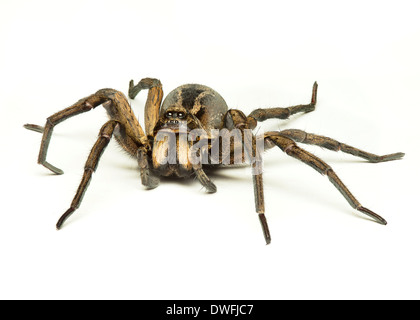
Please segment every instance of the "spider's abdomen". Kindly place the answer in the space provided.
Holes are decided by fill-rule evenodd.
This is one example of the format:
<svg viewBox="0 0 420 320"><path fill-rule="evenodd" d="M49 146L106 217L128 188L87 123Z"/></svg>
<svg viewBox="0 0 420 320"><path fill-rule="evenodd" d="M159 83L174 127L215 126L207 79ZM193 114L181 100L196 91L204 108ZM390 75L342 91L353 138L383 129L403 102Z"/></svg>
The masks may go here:
<svg viewBox="0 0 420 320"><path fill-rule="evenodd" d="M197 84L187 84L178 87L170 92L165 98L161 107L161 116L165 113L168 108L179 106L184 108L198 118L205 130L209 132L212 129L221 129L223 126L223 117L229 108L221 95L209 87Z"/></svg>

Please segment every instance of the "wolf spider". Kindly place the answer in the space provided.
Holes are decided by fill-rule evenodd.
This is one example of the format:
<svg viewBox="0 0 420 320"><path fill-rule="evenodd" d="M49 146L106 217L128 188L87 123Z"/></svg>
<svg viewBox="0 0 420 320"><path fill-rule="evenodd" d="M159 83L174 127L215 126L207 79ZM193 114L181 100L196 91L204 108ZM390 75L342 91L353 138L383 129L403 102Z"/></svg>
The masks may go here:
<svg viewBox="0 0 420 320"><path fill-rule="evenodd" d="M255 169L261 168L261 156L257 147L255 134L246 135L246 130L255 129L257 123L271 118L286 119L294 114L311 112L315 109L318 84L314 83L310 103L283 108L256 109L247 116L240 110L229 109L223 98L214 90L204 85L192 84L183 85L170 92L162 103L163 93L161 81L151 78L143 78L136 86L131 79L129 87L129 97L133 100L142 89L149 89L145 107L145 131L140 125L123 93L112 89L102 89L93 94L78 101L71 106L48 117L44 127L31 124L23 125L27 129L43 133L38 160L37 162L58 175L64 172L46 161L46 155L54 127L61 122L71 117L91 110L100 105L106 109L110 120L104 124L84 166L84 174L70 207L59 219L56 225L57 229L61 228L65 220L79 208L84 194L97 167L101 156L113 135L127 153L137 160L142 184L148 188L155 188L159 182L159 176L195 177L209 193L216 192L216 187L203 170L214 165L214 157L211 164L205 163L204 158L209 156L209 152L219 146L223 135L214 134L214 128L228 133L235 130L240 133L240 160L250 159L253 170L253 180L256 210L261 224L266 243L270 244L271 238L265 214L262 176L262 172ZM294 129L266 132L263 136L265 149L277 146L288 155L297 159L310 166L321 174L326 175L353 208L380 223L386 225L386 220L377 214L361 205L328 164L312 154L299 147L295 142L315 145L335 151L339 151L363 158L371 162L383 162L402 158L405 153L396 153L380 156L366 152L330 138ZM193 148L193 141L189 140L185 143L181 143L181 125L189 132L196 129L202 129L210 138L206 152L199 152ZM169 163L164 159L168 154L168 140L157 139L158 133L163 131L176 133L175 143L177 153L173 163ZM237 159L233 153L238 147L231 143L228 147L228 163L234 163ZM216 160L219 165L226 159L226 147L222 147ZM200 160L192 163L187 156L195 152Z"/></svg>

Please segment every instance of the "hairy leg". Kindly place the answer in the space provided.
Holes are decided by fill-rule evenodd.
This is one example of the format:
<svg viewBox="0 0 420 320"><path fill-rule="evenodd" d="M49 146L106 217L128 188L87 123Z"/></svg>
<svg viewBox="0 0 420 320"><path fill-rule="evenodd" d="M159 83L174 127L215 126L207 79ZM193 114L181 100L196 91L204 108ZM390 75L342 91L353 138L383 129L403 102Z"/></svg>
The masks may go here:
<svg viewBox="0 0 420 320"><path fill-rule="evenodd" d="M103 152L107 146L118 123L118 122L114 120L110 120L100 129L99 136L91 151L85 164L83 177L71 204L70 208L61 216L56 225L56 229L60 229L65 220L80 206L81 202L90 182L92 175L96 170L101 156Z"/></svg>
<svg viewBox="0 0 420 320"><path fill-rule="evenodd" d="M196 176L200 183L205 187L207 192L210 193L214 193L217 191L217 187L216 186L210 179L206 174L202 168L201 162L197 164L193 164L193 166L192 166Z"/></svg>
<svg viewBox="0 0 420 320"><path fill-rule="evenodd" d="M269 140L277 146L288 155L293 157L312 167L314 169L323 175L327 175L330 181L344 197L353 208L367 215L383 225L387 224L386 220L372 211L362 206L349 190L339 178L330 166L320 159L303 149L297 146L295 142L291 139L282 135L280 132L270 132L265 135L265 139Z"/></svg>
<svg viewBox="0 0 420 320"><path fill-rule="evenodd" d="M162 84L158 79L150 78L142 78L136 86L133 80L130 81L129 86L129 98L134 99L141 90L149 89L148 96L146 101L144 114L145 116L145 127L146 135L150 138L153 134L153 130L156 124L159 117L159 111L163 96Z"/></svg>
<svg viewBox="0 0 420 320"><path fill-rule="evenodd" d="M301 130L290 129L281 131L280 134L290 138L297 142L308 144L315 145L326 148L330 150L337 151L341 151L345 153L351 154L355 156L360 157L374 163L394 160L402 158L405 154L400 152L381 156L370 153L353 147L330 138L305 132Z"/></svg>
<svg viewBox="0 0 420 320"><path fill-rule="evenodd" d="M159 183L159 178L153 175L150 169L149 164L148 157L145 148L142 147L137 150L137 159L140 170L141 183L149 189L153 189L157 187Z"/></svg>
<svg viewBox="0 0 420 320"><path fill-rule="evenodd" d="M240 134L239 138L243 145L246 158L250 160L252 169L254 190L255 206L262 228L267 245L271 242L271 237L265 215L264 194L262 174L262 157L260 152L257 148L256 137L251 133L248 122L247 118L241 111L232 109L227 112L225 119L225 127L229 130L238 129L234 131Z"/></svg>
<svg viewBox="0 0 420 320"><path fill-rule="evenodd" d="M109 91L114 91L110 89L106 89L104 90L100 90L96 93L80 100L71 106L48 117L45 126L43 127L31 124L26 124L23 126L27 129L43 133L39 154L38 159L38 163L49 169L56 174L63 174L63 171L46 161L46 158L49 145L55 125L71 117L91 110L101 104L110 100Z"/></svg>
<svg viewBox="0 0 420 320"><path fill-rule="evenodd" d="M307 113L313 111L315 107L317 99L317 90L318 86L316 81L313 86L311 100L310 104L305 104L293 106L285 108L263 108L257 109L251 112L247 118L248 120L249 128L254 129L258 122L264 121L268 119L274 118L281 119L287 119L292 115L301 112Z"/></svg>

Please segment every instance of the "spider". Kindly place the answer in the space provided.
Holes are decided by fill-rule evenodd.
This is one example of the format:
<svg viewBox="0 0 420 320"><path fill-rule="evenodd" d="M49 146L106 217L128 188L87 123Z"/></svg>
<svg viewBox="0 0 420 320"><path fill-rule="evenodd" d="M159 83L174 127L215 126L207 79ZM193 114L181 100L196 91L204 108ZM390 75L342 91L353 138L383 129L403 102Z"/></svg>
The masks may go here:
<svg viewBox="0 0 420 320"><path fill-rule="evenodd" d="M294 129L265 132L259 140L252 131L258 123L270 118L285 119L297 113L307 113L314 110L317 100L317 81L313 85L310 103L281 108L262 108L254 110L247 117L241 110L229 109L222 96L207 86L196 84L181 85L169 93L163 102L163 92L161 82L153 78L144 78L136 85L130 80L128 96L133 100L141 90L148 89L148 94L145 106L145 127L144 131L135 116L125 95L115 89L102 89L93 94L78 101L69 107L48 117L44 127L32 124L25 124L24 128L43 133L38 159L38 163L57 174L63 174L62 170L47 162L46 157L54 126L71 117L91 110L102 104L110 119L101 127L97 140L92 149L85 164L83 176L70 207L58 220L55 228L60 229L67 218L79 208L93 174L96 170L101 156L113 136L126 152L137 160L142 184L149 189L157 187L160 176L195 177L209 193L216 192L216 187L206 174L205 169L226 164L232 164L249 160L252 167L256 212L259 218L266 244L272 242L265 214L261 161L261 151L257 142L263 140L263 149L269 149L276 146L288 155L301 161L327 177L353 208L383 225L387 223L385 219L361 205L328 164L300 147L295 142L315 145L335 151L341 151L376 163L399 159L405 155L401 152L380 156L366 152L330 138ZM173 134L165 138L159 137L160 133ZM221 141L227 136L229 143L222 145ZM232 139L232 131L239 140ZM192 161L191 155L195 155L196 161ZM195 145L204 141L199 148ZM188 140L182 137L189 134ZM200 134L191 135L198 130Z"/></svg>

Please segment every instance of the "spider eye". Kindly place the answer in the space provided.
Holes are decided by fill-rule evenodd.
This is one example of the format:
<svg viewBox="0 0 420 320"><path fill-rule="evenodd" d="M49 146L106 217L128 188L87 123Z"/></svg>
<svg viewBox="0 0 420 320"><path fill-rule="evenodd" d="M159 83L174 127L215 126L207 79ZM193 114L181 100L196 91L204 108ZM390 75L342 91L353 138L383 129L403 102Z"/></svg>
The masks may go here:
<svg viewBox="0 0 420 320"><path fill-rule="evenodd" d="M182 112L178 112L177 115L177 117L181 119L185 117L185 114Z"/></svg>
<svg viewBox="0 0 420 320"><path fill-rule="evenodd" d="M166 115L167 118L172 118L173 117L173 113L171 112L167 112Z"/></svg>

